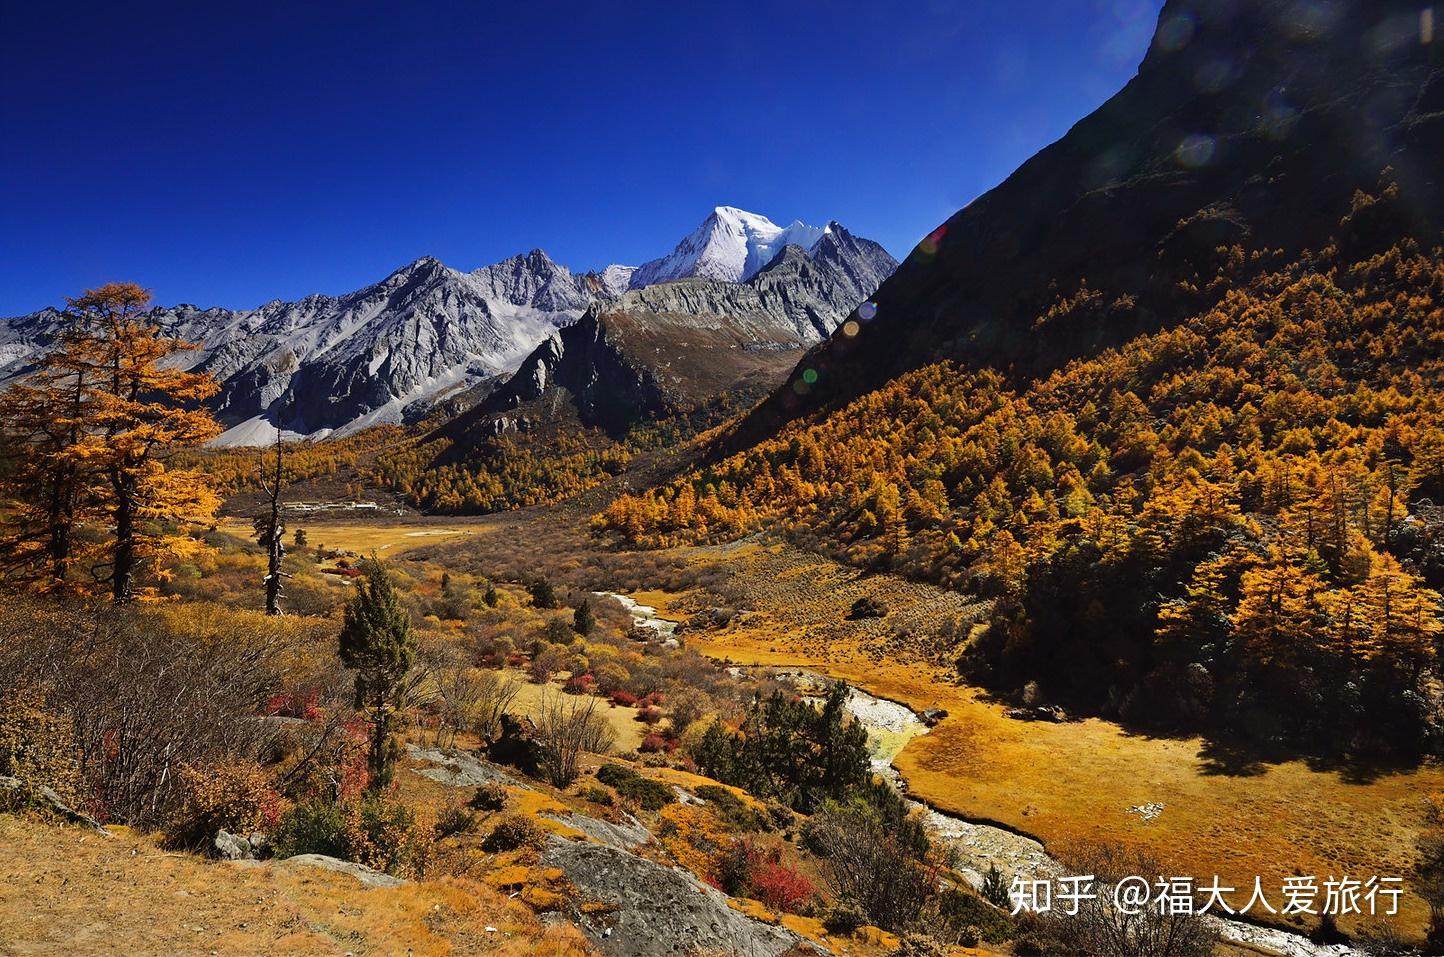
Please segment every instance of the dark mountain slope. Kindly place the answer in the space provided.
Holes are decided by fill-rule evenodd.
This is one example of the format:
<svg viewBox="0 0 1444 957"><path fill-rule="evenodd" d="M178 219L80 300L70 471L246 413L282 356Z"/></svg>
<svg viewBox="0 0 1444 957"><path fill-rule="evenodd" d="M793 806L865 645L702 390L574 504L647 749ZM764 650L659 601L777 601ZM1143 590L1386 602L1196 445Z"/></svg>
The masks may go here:
<svg viewBox="0 0 1444 957"><path fill-rule="evenodd" d="M1398 189L1397 219L1375 229L1384 245L1405 234L1435 243L1444 217L1439 177L1444 150L1444 53L1418 3L1387 0L1213 2L1168 0L1151 51L1127 87L997 187L954 215L916 249L874 296L876 315L856 336L836 335L807 355L790 381L731 438L734 447L744 446L797 414L846 401L911 368L945 357L1032 375L1196 312L1217 297L1206 285L1219 266L1222 246L1280 250L1289 257L1327 242L1355 190L1377 191L1383 171ZM1353 241L1369 244L1368 230L1359 230ZM805 370L816 372L815 384L801 381Z"/></svg>

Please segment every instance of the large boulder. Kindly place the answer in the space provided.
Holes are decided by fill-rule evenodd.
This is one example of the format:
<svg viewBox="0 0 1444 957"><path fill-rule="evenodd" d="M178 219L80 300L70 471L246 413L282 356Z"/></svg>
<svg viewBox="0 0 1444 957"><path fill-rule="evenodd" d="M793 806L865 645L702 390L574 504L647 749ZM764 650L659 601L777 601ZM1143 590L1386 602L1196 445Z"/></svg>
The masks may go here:
<svg viewBox="0 0 1444 957"><path fill-rule="evenodd" d="M722 953L739 957L776 957L805 942L788 930L750 918L730 906L726 895L688 873L606 845L574 842L552 836L542 856L543 864L560 868L585 897L611 905L607 913L578 913L571 915L601 952L609 957L664 957L691 952Z"/></svg>

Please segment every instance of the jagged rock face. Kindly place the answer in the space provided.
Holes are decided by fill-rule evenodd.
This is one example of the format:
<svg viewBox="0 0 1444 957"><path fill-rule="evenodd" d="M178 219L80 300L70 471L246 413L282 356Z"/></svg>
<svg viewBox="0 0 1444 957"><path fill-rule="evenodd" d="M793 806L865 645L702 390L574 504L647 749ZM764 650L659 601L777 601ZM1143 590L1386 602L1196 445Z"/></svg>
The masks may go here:
<svg viewBox="0 0 1444 957"><path fill-rule="evenodd" d="M1357 189L1378 195L1383 169L1397 186L1399 218L1383 231L1386 242L1410 234L1433 246L1444 219L1439 177L1444 147L1444 41L1417 3L1400 0L1167 0L1154 42L1138 74L1122 91L991 191L958 212L909 255L859 316L861 335L834 337L803 359L792 377L733 437L742 446L811 408L840 404L912 368L943 358L1010 369L1022 378L1168 323L1206 306L1207 282L1219 272L1221 246L1281 250L1286 257L1330 242ZM1035 320L1086 282L1102 306L1067 323L1035 328Z"/></svg>
<svg viewBox="0 0 1444 957"><path fill-rule="evenodd" d="M537 249L467 274L426 256L362 290L338 297L316 295L294 302L274 301L254 310L202 309L187 305L156 309L151 316L167 333L201 346L176 358L185 367L211 373L223 386L212 407L228 430L219 444L263 444L272 440L276 424L299 436L343 435L374 424L410 421L431 410L464 411L558 331L576 322L590 307L624 296L636 297L637 316L667 315L667 326L704 331L731 328L742 347L793 347L818 341L897 264L879 245L854 237L840 226L778 228L754 214L722 208L700 227L702 259L652 272L668 280L689 270L725 274L702 291L648 286L643 269L615 264L595 273L574 274ZM27 373L51 344L65 319L49 309L0 323L0 385ZM760 272L751 261L791 237L808 241L811 253L789 246ZM606 374L597 374L598 403L608 403ZM750 270L758 272L750 285L725 280ZM703 369L699 383L716 379ZM617 402L628 403L626 388ZM679 343L684 352L697 343Z"/></svg>
<svg viewBox="0 0 1444 957"><path fill-rule="evenodd" d="M577 319L597 296L590 284L536 251L467 274L425 257L399 270L378 283L342 297L312 296L297 302L271 302L254 311L202 310L186 305L155 310L151 316L167 333L202 346L178 358L187 367L213 374L223 386L213 405L223 424L235 427L225 438L240 445L269 438L273 421L296 433L347 432L380 422L398 422L452 391L510 371L546 336ZM1 378L20 374L52 341L63 318L53 309L0 325Z"/></svg>
<svg viewBox="0 0 1444 957"><path fill-rule="evenodd" d="M534 351L505 385L495 391L457 431L473 430L477 417L498 415L561 387L569 393L583 421L619 433L645 416L678 412L753 380L762 388L784 376L800 349L824 339L856 304L866 299L896 264L880 245L854 236L834 222L808 252L789 244L746 283L691 278L652 285L594 305L578 323L551 336Z"/></svg>

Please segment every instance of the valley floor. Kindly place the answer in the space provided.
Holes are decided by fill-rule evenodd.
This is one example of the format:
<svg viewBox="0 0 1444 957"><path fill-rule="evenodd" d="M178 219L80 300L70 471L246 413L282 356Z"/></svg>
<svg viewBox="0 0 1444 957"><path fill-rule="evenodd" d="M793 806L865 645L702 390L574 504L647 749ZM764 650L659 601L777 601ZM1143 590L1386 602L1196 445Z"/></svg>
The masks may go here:
<svg viewBox="0 0 1444 957"><path fill-rule="evenodd" d="M1011 720L1005 705L958 681L946 663L931 659L930 632L943 619L967 620L979 610L963 596L888 575L867 574L789 545L758 542L654 552L611 552L585 535L585 509L576 504L466 520L410 519L378 528L354 521L313 528L310 540L359 551L386 546L388 555L421 548L432 562L502 578L544 573L573 586L630 592L675 620L720 606L742 612L725 628L690 629L684 638L708 655L740 664L798 665L848 680L874 694L920 709L945 708L949 716L928 734L913 739L894 761L915 797L958 816L997 824L1036 837L1059 855L1074 843L1106 839L1145 846L1183 875L1251 890L1255 875L1276 889L1287 875L1404 877L1408 885L1415 839L1427 823L1427 794L1444 790L1444 770L1432 765L1406 770L1323 766L1300 760L1270 763L1228 752L1198 738L1148 736L1096 719L1055 723ZM1406 893L1396 925L1409 936L1421 937L1429 914L1423 900ZM882 598L891 608L886 618L857 622L846 620L851 603L865 594ZM1306 933L1318 919L1253 913L1280 926ZM1128 809L1155 802L1164 809L1150 822ZM1357 930L1363 921L1343 918L1344 930Z"/></svg>
<svg viewBox="0 0 1444 957"><path fill-rule="evenodd" d="M935 589L881 575L869 576L785 546L697 550L695 561L726 560L731 566L732 592L754 586L762 613L731 628L688 636L705 653L741 664L798 665L844 679L880 697L896 700L918 711L942 707L949 715L928 734L912 738L894 761L914 797L947 812L1036 836L1058 855L1075 842L1114 841L1146 846L1181 875L1203 880L1217 876L1242 890L1234 905L1243 905L1258 875L1267 890L1292 875L1371 877L1410 877L1415 839L1426 823L1426 795L1444 788L1444 771L1435 766L1400 771L1318 767L1301 760L1267 763L1221 752L1199 738L1164 738L1131 733L1111 722L1093 719L1054 723L1010 719L1006 706L955 680L947 670L921 662L904 647L892 652L877 640L883 625L841 624L853 599L864 591L880 596L894 609L888 617L907 620L948 600ZM1398 921L1401 929L1421 936L1428 920L1428 906L1415 895L1404 896ZM1318 919L1254 914L1282 926L1308 932ZM1128 809L1151 803L1163 804L1162 813L1148 823ZM1340 925L1356 928L1361 922L1344 918Z"/></svg>

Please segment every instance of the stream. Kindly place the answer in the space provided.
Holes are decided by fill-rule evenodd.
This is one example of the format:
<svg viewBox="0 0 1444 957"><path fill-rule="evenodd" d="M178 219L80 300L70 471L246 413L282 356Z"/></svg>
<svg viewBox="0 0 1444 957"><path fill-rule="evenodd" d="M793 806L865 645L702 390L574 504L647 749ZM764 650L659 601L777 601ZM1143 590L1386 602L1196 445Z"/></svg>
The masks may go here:
<svg viewBox="0 0 1444 957"><path fill-rule="evenodd" d="M1054 879L1067 875L1065 868L1049 855L1040 841L996 826L974 822L935 809L908 797L908 804L922 814L936 837L951 843L958 852L961 872L974 887L981 886L983 874L995 863L1009 880L1015 875L1030 879ZM906 795L907 783L893 766L893 759L912 738L928 733L929 727L911 708L851 687L846 709L868 729L873 768ZM1299 934L1209 914L1222 939L1230 943L1266 949L1288 957L1343 957L1360 953L1346 945L1318 945ZM672 639L677 624L659 617L656 610L622 594L599 592L620 602L635 619L639 627L656 632L659 638ZM776 677L803 686L818 686L830 680L823 674L803 669L768 668ZM1140 808L1145 823L1163 809ZM733 668L734 673L742 673L750 669Z"/></svg>

